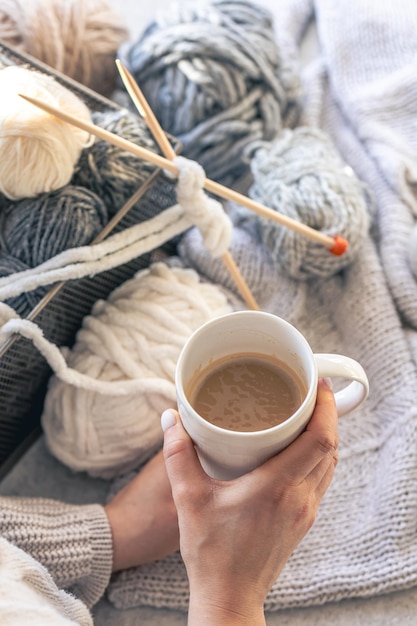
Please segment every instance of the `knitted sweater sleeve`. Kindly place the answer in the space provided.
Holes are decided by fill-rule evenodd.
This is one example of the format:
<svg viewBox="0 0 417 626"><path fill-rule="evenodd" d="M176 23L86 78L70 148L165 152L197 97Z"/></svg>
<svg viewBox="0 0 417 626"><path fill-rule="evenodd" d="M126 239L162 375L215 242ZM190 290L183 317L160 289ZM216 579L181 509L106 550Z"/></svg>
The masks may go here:
<svg viewBox="0 0 417 626"><path fill-rule="evenodd" d="M93 622L91 616L83 603L69 594L57 588L52 578L45 568L29 555L7 541L0 537L0 613L2 617L2 623L12 626L19 626L29 623L34 626L92 626Z"/></svg>
<svg viewBox="0 0 417 626"><path fill-rule="evenodd" d="M73 505L49 499L38 498L0 497L0 535L4 538L30 555L46 568L59 588L68 590L81 600L90 608L101 598L109 582L112 568L112 542L111 531L107 517L102 506L94 504L90 505Z"/></svg>

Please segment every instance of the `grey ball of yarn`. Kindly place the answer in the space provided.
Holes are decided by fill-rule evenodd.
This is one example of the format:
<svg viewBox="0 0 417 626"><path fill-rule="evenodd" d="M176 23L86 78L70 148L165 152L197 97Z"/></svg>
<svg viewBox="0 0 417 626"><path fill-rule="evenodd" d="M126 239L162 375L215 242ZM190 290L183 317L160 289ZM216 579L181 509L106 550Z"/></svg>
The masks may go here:
<svg viewBox="0 0 417 626"><path fill-rule="evenodd" d="M38 195L34 198L27 198L17 201L9 201L2 209L0 216L0 249L2 253L12 256L26 266L35 267L66 249L88 244L98 235L108 220L106 207L103 202L96 194L85 188L68 185L55 191ZM3 259L4 267L7 262Z"/></svg>
<svg viewBox="0 0 417 626"><path fill-rule="evenodd" d="M135 78L163 128L181 141L183 155L200 163L210 178L230 182L249 169L244 150L254 142L262 139L271 140L283 126L284 119L294 112L299 94L299 77L295 59L279 46L270 13L263 7L248 1L214 0L208 3L185 2L168 8L161 19L152 23L139 38L124 53L124 61Z"/></svg>
<svg viewBox="0 0 417 626"><path fill-rule="evenodd" d="M84 149L76 166L71 182L75 185L80 185L89 189L102 199L108 211L110 217L116 214L133 194L148 178L155 169L154 165L102 139L97 139L92 146ZM91 116L93 123L106 130L150 150L155 151L155 144L144 122L138 115L124 109L99 112L93 112Z"/></svg>
<svg viewBox="0 0 417 626"><path fill-rule="evenodd" d="M22 317L26 317L33 309L43 297L46 293L48 289L45 287L40 287L34 291L23 293L18 296L13 297L6 300L5 303L11 307ZM29 269L28 265L24 263L10 254L4 253L0 253L0 277L4 277Z"/></svg>
<svg viewBox="0 0 417 626"><path fill-rule="evenodd" d="M341 236L348 240L348 250L341 256L332 255L324 246L289 228L280 225L270 219L256 216L245 209L239 209L250 220L256 220L261 239L276 260L292 278L304 280L312 276L327 277L338 272L353 262L368 232L369 222L365 187L357 178L351 168L345 164L326 133L314 128L299 127L292 131L287 129L273 142L255 145L251 166L253 181L249 194L253 199L289 217L329 236Z"/></svg>

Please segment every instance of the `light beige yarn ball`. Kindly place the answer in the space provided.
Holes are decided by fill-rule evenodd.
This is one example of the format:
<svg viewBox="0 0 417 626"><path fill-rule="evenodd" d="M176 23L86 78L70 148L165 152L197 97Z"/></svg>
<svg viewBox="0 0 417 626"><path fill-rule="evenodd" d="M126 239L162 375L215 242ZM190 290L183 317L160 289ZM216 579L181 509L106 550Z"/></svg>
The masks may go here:
<svg viewBox="0 0 417 626"><path fill-rule="evenodd" d="M62 122L55 117L39 109L19 96L19 92L34 97L86 121L90 121L90 112L87 106L73 93L48 75L17 66L11 66L0 70L0 92L2 96L0 100L0 191L10 199L29 198L44 192L50 192L66 185L71 179L82 149L91 144L92 138L87 132Z"/></svg>
<svg viewBox="0 0 417 626"><path fill-rule="evenodd" d="M106 0L2 0L0 4L0 39L17 49L32 56L69 77L104 95L110 95L114 88L117 75L115 59L119 46L128 39L128 31L121 16L112 9Z"/></svg>
<svg viewBox="0 0 417 626"><path fill-rule="evenodd" d="M42 424L49 450L62 462L75 471L85 471L94 476L111 477L137 467L149 458L162 443L160 416L164 410L177 405L174 380L176 363L182 347L192 332L208 320L231 311L232 307L219 286L202 281L194 270L168 266L164 263L155 263L113 291L106 301L99 300L94 306L91 314L84 319L73 347L67 356L68 365L82 374L104 382L108 389L114 384L137 381L137 388L122 395L103 394L63 382L55 376L51 378L43 407Z"/></svg>

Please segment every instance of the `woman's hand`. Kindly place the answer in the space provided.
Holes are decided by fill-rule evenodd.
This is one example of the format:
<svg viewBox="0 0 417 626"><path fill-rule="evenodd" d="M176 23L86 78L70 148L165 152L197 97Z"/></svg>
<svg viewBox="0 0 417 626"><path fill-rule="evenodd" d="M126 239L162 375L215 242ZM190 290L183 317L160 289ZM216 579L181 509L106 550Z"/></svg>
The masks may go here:
<svg viewBox="0 0 417 626"><path fill-rule="evenodd" d="M105 508L106 513L112 530L113 544L113 572L157 560L177 550L179 545L179 539L177 515L176 509L172 498L171 488L167 475L162 451L150 460L134 479L119 492Z"/></svg>
<svg viewBox="0 0 417 626"><path fill-rule="evenodd" d="M166 411L161 420L165 431L164 452L166 465L174 499L178 512L181 553L187 569L191 591L189 625L205 626L223 624L248 624L256 626L265 624L263 608L266 595L292 553L314 522L319 504L332 479L337 461L337 417L333 393L326 382L320 380L316 407L307 429L286 449L251 472L235 480L224 482L212 479L206 475L200 464L192 442L184 429L176 411Z"/></svg>

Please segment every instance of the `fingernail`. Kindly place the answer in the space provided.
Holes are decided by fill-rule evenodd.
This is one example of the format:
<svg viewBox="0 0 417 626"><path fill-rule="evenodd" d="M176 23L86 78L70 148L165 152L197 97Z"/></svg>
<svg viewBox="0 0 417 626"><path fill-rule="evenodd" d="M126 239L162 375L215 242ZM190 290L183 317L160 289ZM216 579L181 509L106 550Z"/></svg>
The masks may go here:
<svg viewBox="0 0 417 626"><path fill-rule="evenodd" d="M331 390L333 390L333 382L331 378L329 377L325 377L324 376L323 381L327 387Z"/></svg>
<svg viewBox="0 0 417 626"><path fill-rule="evenodd" d="M161 418L161 427L164 433L168 428L169 428L175 425L176 423L176 416L172 409L167 409L162 413Z"/></svg>

